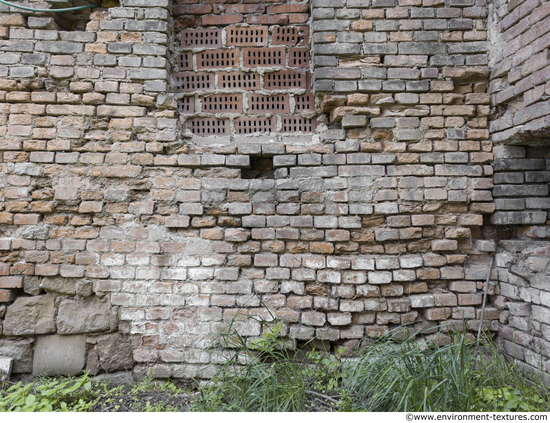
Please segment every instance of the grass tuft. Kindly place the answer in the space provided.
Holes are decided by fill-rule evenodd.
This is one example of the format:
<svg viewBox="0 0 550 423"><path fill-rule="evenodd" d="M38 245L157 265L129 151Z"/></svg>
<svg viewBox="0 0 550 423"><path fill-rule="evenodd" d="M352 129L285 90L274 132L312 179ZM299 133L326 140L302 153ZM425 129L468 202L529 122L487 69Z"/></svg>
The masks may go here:
<svg viewBox="0 0 550 423"><path fill-rule="evenodd" d="M371 345L355 351L352 358L342 362L343 349L327 355L312 350L302 355L287 350L279 337L282 326L271 323L273 330L251 343L230 328L218 337L216 346L226 350L225 360L211 382L201 389L200 397L192 406L193 411L300 411L315 410L315 403L323 405L323 410L346 411L406 411L419 412L502 411L544 411L550 408L550 394L547 389L534 383L500 352L499 348L487 337L480 347L475 347L467 333L450 333L448 345L438 346L435 338L428 340L420 333L403 336L407 328L398 328Z"/></svg>

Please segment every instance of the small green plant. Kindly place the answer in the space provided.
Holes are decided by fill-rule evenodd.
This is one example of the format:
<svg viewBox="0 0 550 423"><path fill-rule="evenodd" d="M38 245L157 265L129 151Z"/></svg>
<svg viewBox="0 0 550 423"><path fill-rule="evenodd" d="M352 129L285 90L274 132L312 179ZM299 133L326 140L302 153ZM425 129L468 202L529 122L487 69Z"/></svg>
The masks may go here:
<svg viewBox="0 0 550 423"><path fill-rule="evenodd" d="M40 383L30 383L24 386L21 381L5 390L5 395L0 395L0 412L23 412L46 411L88 411L93 407L94 403L91 393L92 385L87 374L78 379L44 380Z"/></svg>
<svg viewBox="0 0 550 423"><path fill-rule="evenodd" d="M491 410L507 412L524 412L547 411L543 409L544 401L539 394L532 392L524 394L519 390L511 386L504 387L484 387L476 389L477 397L475 403L476 408L487 410Z"/></svg>
<svg viewBox="0 0 550 423"><path fill-rule="evenodd" d="M187 403L185 391L179 388L171 381L160 382L150 378L130 387L126 386L110 387L107 382L93 382L86 374L78 378L70 377L48 378L42 378L35 382L24 385L20 382L0 391L0 412L37 412L60 411L82 412L95 411L126 411L153 412L180 411Z"/></svg>
<svg viewBox="0 0 550 423"><path fill-rule="evenodd" d="M335 354L326 353L322 354L318 351L314 349L306 353L307 363L303 372L308 382L315 391L326 394L332 391L339 389L341 385L342 372L341 371L342 362L341 357L347 348L337 348Z"/></svg>

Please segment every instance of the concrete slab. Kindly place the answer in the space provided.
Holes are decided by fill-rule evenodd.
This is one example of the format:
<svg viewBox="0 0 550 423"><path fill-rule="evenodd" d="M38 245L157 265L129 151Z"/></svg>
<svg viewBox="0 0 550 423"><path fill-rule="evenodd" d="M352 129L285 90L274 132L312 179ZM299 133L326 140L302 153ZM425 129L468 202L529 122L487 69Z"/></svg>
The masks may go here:
<svg viewBox="0 0 550 423"><path fill-rule="evenodd" d="M74 375L81 372L85 365L86 345L84 335L51 335L47 336L41 336L37 338L34 350L33 371L33 375L55 375L59 374L66 375Z"/></svg>
<svg viewBox="0 0 550 423"><path fill-rule="evenodd" d="M10 378L12 368L13 364L13 358L0 356L0 383L8 381Z"/></svg>

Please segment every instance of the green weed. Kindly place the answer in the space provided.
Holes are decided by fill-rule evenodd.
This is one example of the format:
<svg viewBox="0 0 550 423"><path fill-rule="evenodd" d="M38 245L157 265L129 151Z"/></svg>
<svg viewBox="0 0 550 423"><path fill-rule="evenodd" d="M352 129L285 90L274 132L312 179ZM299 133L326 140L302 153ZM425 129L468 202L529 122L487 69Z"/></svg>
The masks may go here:
<svg viewBox="0 0 550 423"><path fill-rule="evenodd" d="M373 344L356 351L353 358L342 363L343 350L338 350L333 354L310 350L301 356L285 348L285 343L279 338L281 326L271 322L272 331L249 343L229 326L228 330L218 336L217 348L223 348L226 358L213 380L201 390L201 397L191 408L196 411L304 411L311 408L314 400L336 411L543 411L550 408L550 396L548 390L531 382L515 365L507 360L493 342L487 338L480 348L474 347L466 333L448 333L451 343L442 346L418 333L407 336L405 328L399 328Z"/></svg>
<svg viewBox="0 0 550 423"><path fill-rule="evenodd" d="M170 381L161 382L150 378L130 387L126 386L111 387L105 382L93 382L87 374L86 374L78 378L69 377L51 378L42 378L35 382L23 385L21 381L4 390L0 390L0 412L36 412L67 411L74 412L107 411L164 412L179 411L187 393Z"/></svg>
<svg viewBox="0 0 550 423"><path fill-rule="evenodd" d="M0 412L69 411L89 411L95 403L94 399L91 393L92 385L87 374L77 379L44 379L38 383L30 383L24 386L21 381L6 390L4 396L0 390Z"/></svg>
<svg viewBox="0 0 550 423"><path fill-rule="evenodd" d="M509 363L491 340L487 338L480 349L469 344L466 333L452 333L450 345L439 346L433 341L419 342L419 333L406 338L403 342L396 342L391 334L360 353L358 360L348 366L344 375L347 388L352 392L355 407L367 411L414 411L418 412L435 411L439 412L466 411L542 411L550 405L550 398L547 390L532 383L513 363Z"/></svg>

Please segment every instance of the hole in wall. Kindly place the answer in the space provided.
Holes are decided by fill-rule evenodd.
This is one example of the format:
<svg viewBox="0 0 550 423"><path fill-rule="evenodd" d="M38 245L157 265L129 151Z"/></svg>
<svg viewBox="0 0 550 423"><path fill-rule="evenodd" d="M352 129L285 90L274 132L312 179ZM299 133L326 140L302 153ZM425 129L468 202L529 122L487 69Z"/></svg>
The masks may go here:
<svg viewBox="0 0 550 423"><path fill-rule="evenodd" d="M250 156L250 169L243 169L241 172L241 179L274 179L273 158L271 157Z"/></svg>

